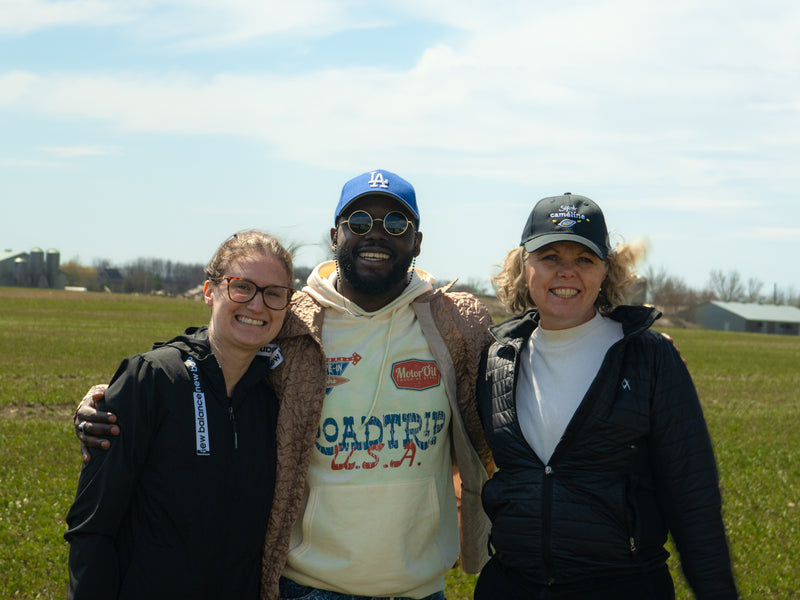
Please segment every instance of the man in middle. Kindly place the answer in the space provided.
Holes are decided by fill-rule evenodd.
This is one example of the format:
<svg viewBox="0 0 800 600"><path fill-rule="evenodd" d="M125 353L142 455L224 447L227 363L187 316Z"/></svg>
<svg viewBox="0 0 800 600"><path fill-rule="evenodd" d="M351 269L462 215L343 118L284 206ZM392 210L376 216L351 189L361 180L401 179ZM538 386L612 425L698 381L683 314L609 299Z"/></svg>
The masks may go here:
<svg viewBox="0 0 800 600"><path fill-rule="evenodd" d="M303 294L297 294L277 342L286 359L271 375L283 405L279 422L278 464L297 463L297 469L279 469L273 512L265 544L263 593L273 599L281 567L280 599L313 597L323 600L382 597L444 600L444 576L460 555L463 569L476 573L487 559L488 521L481 508L480 491L492 467L475 406L475 386L480 354L488 344L489 311L472 295L433 288L428 275L412 267L421 245L420 218L413 186L392 172L377 170L360 175L346 183L335 211L331 240L335 260L321 264L312 273ZM461 502L462 539L459 544L458 492Z"/></svg>

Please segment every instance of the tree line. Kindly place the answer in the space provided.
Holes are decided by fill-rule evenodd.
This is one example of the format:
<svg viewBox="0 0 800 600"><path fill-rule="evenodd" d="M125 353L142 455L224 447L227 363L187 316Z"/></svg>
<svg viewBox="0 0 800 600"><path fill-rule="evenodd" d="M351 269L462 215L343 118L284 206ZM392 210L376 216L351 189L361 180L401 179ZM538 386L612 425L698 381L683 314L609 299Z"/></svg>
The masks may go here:
<svg viewBox="0 0 800 600"><path fill-rule="evenodd" d="M205 281L205 265L198 263L190 264L155 258L140 258L130 262L118 265L106 259L97 260L90 266L81 265L77 259L73 259L59 266L66 277L66 286L84 288L89 291L103 291L119 293L179 295L194 295ZM295 288L300 289L313 269L307 267L295 267Z"/></svg>
<svg viewBox="0 0 800 600"><path fill-rule="evenodd" d="M171 295L181 295L203 283L205 279L204 264L189 264L154 258L141 258L122 265L116 265L105 259L95 261L92 266L85 266L73 259L60 265L60 269L67 277L66 285L85 288L90 291L106 291L122 293L135 293L144 294L161 293Z"/></svg>
<svg viewBox="0 0 800 600"><path fill-rule="evenodd" d="M96 261L92 266L83 266L76 260L71 260L60 267L66 276L68 286L84 287L91 291L108 291L126 293L183 295L201 285L205 279L203 264L189 264L154 258L140 258L134 261L118 266L105 259ZM667 312L674 313L712 300L800 306L800 293L792 287L782 288L775 286L770 289L761 281L756 278L743 279L738 271L711 270L707 285L701 289L694 289L688 286L683 279L668 272L664 266L657 268L650 266L642 274L646 296L637 299L641 302L646 302L660 307ZM487 283L476 279L469 279L465 282L459 281L453 289L485 296L493 293ZM312 269L308 267L295 266L295 287L301 288Z"/></svg>
<svg viewBox="0 0 800 600"><path fill-rule="evenodd" d="M688 308L714 300L729 302L736 302L800 306L800 293L791 286L785 288L773 285L772 289L766 288L764 282L754 277L744 280L739 272L735 270L725 272L720 269L711 270L708 282L704 288L699 290L690 288L682 278L672 275L663 266L659 268L648 267L642 274L646 282L647 302L660 307L668 313L676 313L683 309Z"/></svg>

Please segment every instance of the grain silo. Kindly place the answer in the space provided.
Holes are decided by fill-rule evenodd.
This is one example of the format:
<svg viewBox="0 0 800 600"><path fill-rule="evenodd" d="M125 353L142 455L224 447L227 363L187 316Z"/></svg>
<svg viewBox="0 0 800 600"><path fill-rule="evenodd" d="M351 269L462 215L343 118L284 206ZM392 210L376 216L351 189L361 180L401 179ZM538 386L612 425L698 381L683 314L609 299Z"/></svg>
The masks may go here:
<svg viewBox="0 0 800 600"><path fill-rule="evenodd" d="M14 259L12 270L12 277L15 286L30 286L30 281L29 266L27 258L21 256Z"/></svg>
<svg viewBox="0 0 800 600"><path fill-rule="evenodd" d="M29 254L29 263L30 285L33 287L46 287L46 279L42 280L45 276L44 253L42 249L38 247L34 247Z"/></svg>
<svg viewBox="0 0 800 600"><path fill-rule="evenodd" d="M51 248L47 250L46 259L46 275L48 286L51 288L60 287L56 285L60 271L60 253L56 250Z"/></svg>

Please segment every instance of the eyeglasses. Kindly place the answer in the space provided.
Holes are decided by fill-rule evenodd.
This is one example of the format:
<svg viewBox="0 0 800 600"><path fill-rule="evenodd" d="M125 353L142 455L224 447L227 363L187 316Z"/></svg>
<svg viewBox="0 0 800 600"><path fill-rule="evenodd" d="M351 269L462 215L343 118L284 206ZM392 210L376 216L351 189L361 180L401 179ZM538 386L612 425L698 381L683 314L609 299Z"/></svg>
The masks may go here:
<svg viewBox="0 0 800 600"><path fill-rule="evenodd" d="M365 235L371 231L373 224L377 221L381 221L384 229L387 233L393 236L399 236L405 233L409 226L414 227L413 223L402 213L396 211L388 213L383 219L375 219L368 212L361 210L357 210L341 222L347 223L349 230L356 235Z"/></svg>
<svg viewBox="0 0 800 600"><path fill-rule="evenodd" d="M229 298L234 302L244 304L250 302L258 292L261 292L265 306L274 310L283 310L288 304L292 295L295 290L289 287L272 285L262 287L258 286L253 282L246 279L235 277L225 277L227 284L227 290Z"/></svg>

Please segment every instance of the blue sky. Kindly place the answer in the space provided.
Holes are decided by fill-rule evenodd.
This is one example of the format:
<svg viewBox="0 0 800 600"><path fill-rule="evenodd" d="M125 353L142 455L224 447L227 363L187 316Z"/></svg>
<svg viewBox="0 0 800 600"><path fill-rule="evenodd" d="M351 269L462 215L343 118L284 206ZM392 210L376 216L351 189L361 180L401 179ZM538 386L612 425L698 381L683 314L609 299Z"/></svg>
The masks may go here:
<svg viewBox="0 0 800 600"><path fill-rule="evenodd" d="M327 256L325 244L341 186L349 177L380 167L410 179L417 191L424 239L418 265L442 280L486 281L509 250L516 246L526 217L538 199L568 191L589 196L600 204L617 239L646 238L650 251L642 267L664 268L696 289L704 287L713 268L762 281L765 289L800 290L800 5L795 0L708 0L497 1L153 0L0 0L0 247L17 251L54 248L86 265L102 257L120 264L145 256L203 264L227 235L248 227L270 231L286 242L301 244L296 264L311 266Z"/></svg>

